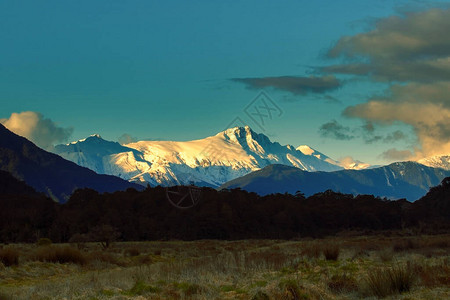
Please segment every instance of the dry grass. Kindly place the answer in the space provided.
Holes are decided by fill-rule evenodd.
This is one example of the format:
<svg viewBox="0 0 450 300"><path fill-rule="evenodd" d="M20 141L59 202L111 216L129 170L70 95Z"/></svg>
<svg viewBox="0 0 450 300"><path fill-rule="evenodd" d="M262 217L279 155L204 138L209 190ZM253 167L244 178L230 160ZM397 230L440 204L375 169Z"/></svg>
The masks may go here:
<svg viewBox="0 0 450 300"><path fill-rule="evenodd" d="M423 236L419 238L407 236L346 236L315 240L298 240L294 241L262 240L225 241L207 240L186 242L174 241L152 242L115 243L105 251L96 243L86 243L83 251L64 245L55 245L39 247L35 245L8 245L19 254L20 264L13 267L5 267L0 264L0 290L6 299L221 299L357 299L368 297L401 297L405 299L450 299L450 256L446 242L449 236ZM395 253L392 247L397 244L407 245L407 249ZM67 249L76 255L70 255L59 249ZM413 240L414 247L408 247L408 240ZM423 255L424 250L431 252L431 256ZM332 254L327 261L326 251ZM55 253L60 251L65 254L60 256ZM77 257L84 257L81 262Z"/></svg>

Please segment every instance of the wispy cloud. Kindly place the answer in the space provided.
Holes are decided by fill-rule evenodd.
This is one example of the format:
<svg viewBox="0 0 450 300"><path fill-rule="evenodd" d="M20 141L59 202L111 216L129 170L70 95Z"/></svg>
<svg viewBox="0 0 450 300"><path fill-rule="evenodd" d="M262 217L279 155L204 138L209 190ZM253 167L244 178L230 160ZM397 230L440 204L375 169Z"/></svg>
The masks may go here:
<svg viewBox="0 0 450 300"><path fill-rule="evenodd" d="M342 86L342 82L333 75L321 76L288 76L270 77L248 78L233 78L232 81L242 83L251 89L273 88L275 89L289 92L295 95L304 95L310 93L323 93L335 90Z"/></svg>
<svg viewBox="0 0 450 300"><path fill-rule="evenodd" d="M135 137L130 135L131 134L124 133L118 138L118 142L123 145L136 142L139 140Z"/></svg>
<svg viewBox="0 0 450 300"><path fill-rule="evenodd" d="M55 143L66 142L73 132L73 128L64 128L59 126L49 118L45 118L40 112L26 111L19 113L12 113L10 117L5 119L0 119L0 123L13 132L30 140L40 147L49 150L52 148Z"/></svg>
<svg viewBox="0 0 450 300"><path fill-rule="evenodd" d="M346 140L361 139L365 144L370 144L378 142L389 143L393 143L402 140L407 140L408 138L406 134L399 130L390 133L384 134L377 134L377 131L373 123L367 122L361 126L352 128L348 126L345 126L335 120L331 120L331 121L321 125L319 129L319 134L324 137L327 137L339 140Z"/></svg>

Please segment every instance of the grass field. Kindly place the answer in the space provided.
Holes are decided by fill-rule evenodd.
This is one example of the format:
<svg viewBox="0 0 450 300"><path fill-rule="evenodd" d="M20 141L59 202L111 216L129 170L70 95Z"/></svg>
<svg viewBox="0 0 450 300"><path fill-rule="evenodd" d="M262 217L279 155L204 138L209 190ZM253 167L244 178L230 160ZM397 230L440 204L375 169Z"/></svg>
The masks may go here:
<svg viewBox="0 0 450 300"><path fill-rule="evenodd" d="M450 235L422 236L354 236L347 234L337 237L291 241L281 240L251 240L229 241L205 240L188 242L178 241L133 242L115 243L105 250L98 244L93 243L73 245L21 244L3 245L0 254L0 300L9 299L319 299L358 299L362 298L421 299L450 299Z"/></svg>

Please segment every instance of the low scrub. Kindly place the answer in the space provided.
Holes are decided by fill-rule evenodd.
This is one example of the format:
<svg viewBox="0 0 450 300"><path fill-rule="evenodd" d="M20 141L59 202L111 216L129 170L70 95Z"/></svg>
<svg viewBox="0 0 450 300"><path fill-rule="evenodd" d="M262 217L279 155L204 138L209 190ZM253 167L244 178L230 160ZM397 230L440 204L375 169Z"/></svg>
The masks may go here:
<svg viewBox="0 0 450 300"><path fill-rule="evenodd" d="M0 249L0 261L3 265L7 267L15 265L18 265L19 261L19 253L16 249L7 247L9 248Z"/></svg>
<svg viewBox="0 0 450 300"><path fill-rule="evenodd" d="M50 262L57 263L71 263L75 264L84 265L87 261L85 255L77 249L67 246L62 247L54 246L48 246L46 247L42 247L36 250L34 254L34 259L40 261Z"/></svg>

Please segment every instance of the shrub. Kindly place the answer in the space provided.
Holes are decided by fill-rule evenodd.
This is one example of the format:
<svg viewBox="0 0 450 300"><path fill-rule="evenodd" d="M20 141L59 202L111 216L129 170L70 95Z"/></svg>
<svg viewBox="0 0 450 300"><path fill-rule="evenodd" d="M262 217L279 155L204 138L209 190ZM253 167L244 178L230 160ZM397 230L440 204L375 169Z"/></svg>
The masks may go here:
<svg viewBox="0 0 450 300"><path fill-rule="evenodd" d="M41 261L57 263L72 263L77 264L84 265L87 261L86 257L77 249L68 246L62 247L48 246L40 248L35 252L34 257L36 260Z"/></svg>
<svg viewBox="0 0 450 300"><path fill-rule="evenodd" d="M338 258L340 253L340 249L339 245L334 243L329 243L331 244L327 244L324 246L322 251L324 255L326 260L331 260L336 261Z"/></svg>
<svg viewBox="0 0 450 300"><path fill-rule="evenodd" d="M370 292L374 295L378 297L385 297L392 294L400 293L409 291L413 283L415 277L415 273L412 268L409 264L405 266L398 265L391 268L387 268L374 270L368 273L367 282Z"/></svg>
<svg viewBox="0 0 450 300"><path fill-rule="evenodd" d="M37 246L48 246L52 244L52 243L51 239L47 238L39 238L37 242L36 241Z"/></svg>
<svg viewBox="0 0 450 300"><path fill-rule="evenodd" d="M15 265L18 265L19 261L19 254L17 250L12 248L3 248L5 249L0 249L0 262L7 267Z"/></svg>
<svg viewBox="0 0 450 300"><path fill-rule="evenodd" d="M102 247L104 250L110 247L111 243L115 242L121 234L115 228L109 225L100 225L91 229L89 233L89 238L93 241L99 242Z"/></svg>

